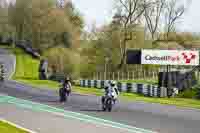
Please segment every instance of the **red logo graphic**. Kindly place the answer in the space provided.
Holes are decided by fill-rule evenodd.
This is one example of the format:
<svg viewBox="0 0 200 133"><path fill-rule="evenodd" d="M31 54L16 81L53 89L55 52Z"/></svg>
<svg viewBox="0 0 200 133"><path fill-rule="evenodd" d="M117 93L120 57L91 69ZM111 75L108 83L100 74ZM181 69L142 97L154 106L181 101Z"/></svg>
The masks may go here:
<svg viewBox="0 0 200 133"><path fill-rule="evenodd" d="M197 57L196 56L196 55L192 53L189 54L189 55L185 53L182 53L184 59L186 64L192 63L190 62Z"/></svg>

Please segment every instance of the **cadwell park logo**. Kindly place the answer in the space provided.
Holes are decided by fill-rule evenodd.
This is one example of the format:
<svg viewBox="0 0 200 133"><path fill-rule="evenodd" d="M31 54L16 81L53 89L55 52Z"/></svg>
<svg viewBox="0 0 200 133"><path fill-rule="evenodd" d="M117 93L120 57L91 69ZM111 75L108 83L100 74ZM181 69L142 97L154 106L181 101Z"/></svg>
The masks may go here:
<svg viewBox="0 0 200 133"><path fill-rule="evenodd" d="M182 60L185 60L183 61L187 64L190 64L192 60L196 60L194 59L198 56L197 55L191 52L192 53L188 53L184 52L180 55L174 56L155 56L147 55L145 56L145 60L152 61L170 61L175 62L179 61L178 62Z"/></svg>
<svg viewBox="0 0 200 133"><path fill-rule="evenodd" d="M184 52L182 53L183 59L184 59L186 64L192 63L191 62L193 59L194 61L197 55L193 54L195 53L190 53L188 54Z"/></svg>

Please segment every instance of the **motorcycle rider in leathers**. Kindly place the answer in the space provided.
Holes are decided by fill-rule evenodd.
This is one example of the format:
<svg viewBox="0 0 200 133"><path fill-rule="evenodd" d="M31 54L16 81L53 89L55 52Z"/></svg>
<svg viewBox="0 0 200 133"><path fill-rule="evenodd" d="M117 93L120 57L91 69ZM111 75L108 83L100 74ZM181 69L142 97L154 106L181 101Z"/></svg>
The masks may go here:
<svg viewBox="0 0 200 133"><path fill-rule="evenodd" d="M106 97L110 95L112 95L112 97L115 105L116 99L117 101L118 96L120 93L118 87L117 88L117 83L115 81L111 81L108 86L107 86L103 89L105 89L105 94L106 95L102 96L102 104L104 104L105 100Z"/></svg>

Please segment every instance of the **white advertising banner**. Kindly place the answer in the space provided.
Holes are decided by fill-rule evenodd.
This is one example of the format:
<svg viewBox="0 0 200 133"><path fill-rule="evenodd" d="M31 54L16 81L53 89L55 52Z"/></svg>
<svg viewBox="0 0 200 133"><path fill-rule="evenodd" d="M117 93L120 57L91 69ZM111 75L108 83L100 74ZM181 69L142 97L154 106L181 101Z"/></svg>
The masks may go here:
<svg viewBox="0 0 200 133"><path fill-rule="evenodd" d="M193 51L185 50L187 51L173 50L142 50L141 60L141 64L149 64L166 65L188 65L195 66L199 65L199 51Z"/></svg>

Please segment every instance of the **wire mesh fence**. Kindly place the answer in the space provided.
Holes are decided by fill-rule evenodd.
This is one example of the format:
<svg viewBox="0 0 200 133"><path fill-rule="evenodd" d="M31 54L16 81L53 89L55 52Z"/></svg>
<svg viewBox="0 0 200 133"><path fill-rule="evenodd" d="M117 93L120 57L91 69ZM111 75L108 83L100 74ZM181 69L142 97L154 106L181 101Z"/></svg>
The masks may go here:
<svg viewBox="0 0 200 133"><path fill-rule="evenodd" d="M121 71L113 72L99 72L87 73L83 73L79 74L82 76L79 78L83 79L98 80L147 80L158 81L159 77L159 73L162 72L167 72L163 69L159 69L157 70L148 70L132 71L125 72ZM177 71L185 73L192 71L192 69L171 69L171 71ZM200 80L200 75L199 70L198 70L194 72L195 76L198 81Z"/></svg>
<svg viewBox="0 0 200 133"><path fill-rule="evenodd" d="M101 80L137 80L135 79L142 80L157 80L158 78L159 71L133 71L123 72L120 71L116 72L94 72L89 74L85 73L84 74L82 73L81 75L86 75L88 76L83 76L80 78L84 79L88 79Z"/></svg>

